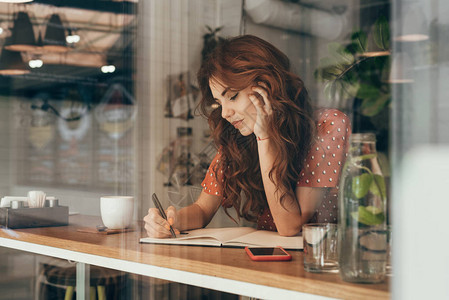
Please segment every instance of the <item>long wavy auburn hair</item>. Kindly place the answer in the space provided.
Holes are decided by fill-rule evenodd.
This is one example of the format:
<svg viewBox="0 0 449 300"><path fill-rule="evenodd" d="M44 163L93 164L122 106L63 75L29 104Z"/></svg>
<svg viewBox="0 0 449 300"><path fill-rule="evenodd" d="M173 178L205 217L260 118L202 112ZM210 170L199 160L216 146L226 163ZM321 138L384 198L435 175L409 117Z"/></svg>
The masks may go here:
<svg viewBox="0 0 449 300"><path fill-rule="evenodd" d="M269 121L269 137L277 154L269 176L272 181L276 178L278 185L277 192L281 193L281 205L287 193L294 197L294 191L314 134L315 129L309 97L302 80L296 75L290 71L290 62L286 55L269 43L255 36L249 35L243 35L223 41L212 51L202 65L197 75L198 82L202 93L202 98L199 104L200 112L207 117L215 144L221 153L221 160L214 171L217 177L218 170L223 170L223 205L225 209L233 207L239 216L251 221L256 221L258 217L268 206L262 180L256 139L254 135L242 136L226 119L222 118L222 107L211 109L216 102L209 87L210 79L218 81L236 92L251 86L256 86L258 82L263 82L267 87L267 91L273 110L273 114ZM242 191L246 199L242 204Z"/></svg>

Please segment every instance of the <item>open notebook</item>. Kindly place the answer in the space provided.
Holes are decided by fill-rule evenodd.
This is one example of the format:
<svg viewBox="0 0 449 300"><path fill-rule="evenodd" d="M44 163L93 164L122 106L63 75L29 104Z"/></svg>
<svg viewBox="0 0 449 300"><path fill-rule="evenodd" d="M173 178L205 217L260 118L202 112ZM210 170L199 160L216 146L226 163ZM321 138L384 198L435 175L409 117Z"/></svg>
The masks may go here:
<svg viewBox="0 0 449 300"><path fill-rule="evenodd" d="M250 227L230 227L228 228L207 228L185 231L176 238L168 238L164 239L152 238L141 238L139 242L146 243L168 244L187 245L222 246L241 247L249 246L256 247L271 247L280 246L286 249L303 249L303 241L302 236L286 237L281 236L276 232L255 229Z"/></svg>

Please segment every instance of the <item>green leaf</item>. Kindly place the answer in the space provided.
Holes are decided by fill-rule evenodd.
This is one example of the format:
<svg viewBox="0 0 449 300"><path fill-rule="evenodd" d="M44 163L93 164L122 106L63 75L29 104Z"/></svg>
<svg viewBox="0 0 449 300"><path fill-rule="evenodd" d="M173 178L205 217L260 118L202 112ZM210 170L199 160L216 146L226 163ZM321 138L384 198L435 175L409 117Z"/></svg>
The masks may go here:
<svg viewBox="0 0 449 300"><path fill-rule="evenodd" d="M329 78L330 79L334 79L339 76L342 72L339 65L334 65L336 66L331 66L327 67L322 70L322 75L323 79Z"/></svg>
<svg viewBox="0 0 449 300"><path fill-rule="evenodd" d="M358 32L354 32L351 36L351 40L352 40L351 46L355 52L356 53L364 53L366 50L367 40L367 36L365 32L361 31L356 31Z"/></svg>
<svg viewBox="0 0 449 300"><path fill-rule="evenodd" d="M366 209L369 213L374 214L378 214L382 213L382 210L380 208L373 206L366 206Z"/></svg>
<svg viewBox="0 0 449 300"><path fill-rule="evenodd" d="M373 178L370 174L366 173L364 173L360 175L352 178L352 191L354 195L357 199L363 198L368 192L370 187L373 180Z"/></svg>
<svg viewBox="0 0 449 300"><path fill-rule="evenodd" d="M355 81L343 80L341 82L341 87L346 95L352 98L356 97L357 94L360 87L360 86L359 82Z"/></svg>
<svg viewBox="0 0 449 300"><path fill-rule="evenodd" d="M384 200L386 199L386 187L384 177L380 175L376 174L374 174L374 179L371 184L369 190L372 193L380 197Z"/></svg>
<svg viewBox="0 0 449 300"><path fill-rule="evenodd" d="M346 50L350 53L352 54L363 53L363 51L364 50L360 49L360 45L357 43L352 42L350 43L346 46Z"/></svg>
<svg viewBox="0 0 449 300"><path fill-rule="evenodd" d="M329 99L334 99L336 94L336 87L333 81L330 81L326 83L324 89L324 95Z"/></svg>
<svg viewBox="0 0 449 300"><path fill-rule="evenodd" d="M372 85L365 84L361 84L359 90L358 88L357 97L358 98L362 99L369 98L373 99L379 97L380 91L379 93L379 88Z"/></svg>
<svg viewBox="0 0 449 300"><path fill-rule="evenodd" d="M354 56L345 49L341 44L335 42L328 44L328 51L333 62L332 65L339 65L337 64L344 65L349 65L353 63L354 61Z"/></svg>
<svg viewBox="0 0 449 300"><path fill-rule="evenodd" d="M391 99L390 94L382 94L382 95L378 97L375 99L365 99L363 100L360 108L361 110L361 114L365 116L372 117L376 115L381 112L384 107L389 103Z"/></svg>
<svg viewBox="0 0 449 300"><path fill-rule="evenodd" d="M325 57L327 58L322 58L320 61L319 68L316 70L315 77L322 80L326 81L335 80L338 76L342 74L346 67L341 64L342 63L337 62L336 58Z"/></svg>
<svg viewBox="0 0 449 300"><path fill-rule="evenodd" d="M354 55L345 49L346 48L341 47L338 53L339 53L342 60L346 65L351 65L355 60Z"/></svg>
<svg viewBox="0 0 449 300"><path fill-rule="evenodd" d="M373 34L374 41L376 45L380 48L384 50L388 50L389 48L390 39L389 24L385 16L380 16L376 21L374 25Z"/></svg>
<svg viewBox="0 0 449 300"><path fill-rule="evenodd" d="M384 213L379 209L371 206L366 207L364 206L359 206L358 211L359 212L352 212L351 215L354 219L363 224L372 226L373 225L378 225L383 223L385 219Z"/></svg>
<svg viewBox="0 0 449 300"><path fill-rule="evenodd" d="M333 66L335 62L329 57L323 57L322 59L321 57L319 64L319 68L321 69L331 66Z"/></svg>

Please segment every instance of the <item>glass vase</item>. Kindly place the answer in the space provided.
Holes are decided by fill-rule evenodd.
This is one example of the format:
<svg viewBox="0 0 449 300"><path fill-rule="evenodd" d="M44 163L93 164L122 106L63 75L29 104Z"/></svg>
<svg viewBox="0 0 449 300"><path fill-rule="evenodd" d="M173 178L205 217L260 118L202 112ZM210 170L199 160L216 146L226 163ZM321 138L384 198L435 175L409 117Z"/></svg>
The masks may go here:
<svg viewBox="0 0 449 300"><path fill-rule="evenodd" d="M350 139L350 147L347 159L343 169L339 192L339 221L338 225L339 247L339 258L340 274L343 280L350 282L375 283L383 281L386 273L387 249L386 219L387 207L387 194L385 180L377 155L375 134L370 133L354 133Z"/></svg>

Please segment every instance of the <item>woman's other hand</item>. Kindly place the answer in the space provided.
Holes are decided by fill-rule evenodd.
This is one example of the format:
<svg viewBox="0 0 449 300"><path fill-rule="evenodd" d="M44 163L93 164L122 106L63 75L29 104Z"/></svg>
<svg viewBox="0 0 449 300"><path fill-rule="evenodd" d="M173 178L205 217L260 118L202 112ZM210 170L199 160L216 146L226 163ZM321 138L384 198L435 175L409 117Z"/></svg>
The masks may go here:
<svg viewBox="0 0 449 300"><path fill-rule="evenodd" d="M171 205L166 211L167 219L166 221L160 214L158 208L151 208L148 210L148 214L144 217L145 225L144 227L149 237L156 238L168 238L172 237L170 230L170 226L171 224L177 236L181 233L175 227L177 213L176 209Z"/></svg>
<svg viewBox="0 0 449 300"><path fill-rule="evenodd" d="M254 127L254 132L255 136L259 139L265 139L269 138L268 131L268 125L269 119L272 115L272 111L271 102L268 96L266 84L259 81L257 86L251 87L254 94L249 96L249 98L255 107L257 112L256 121Z"/></svg>

